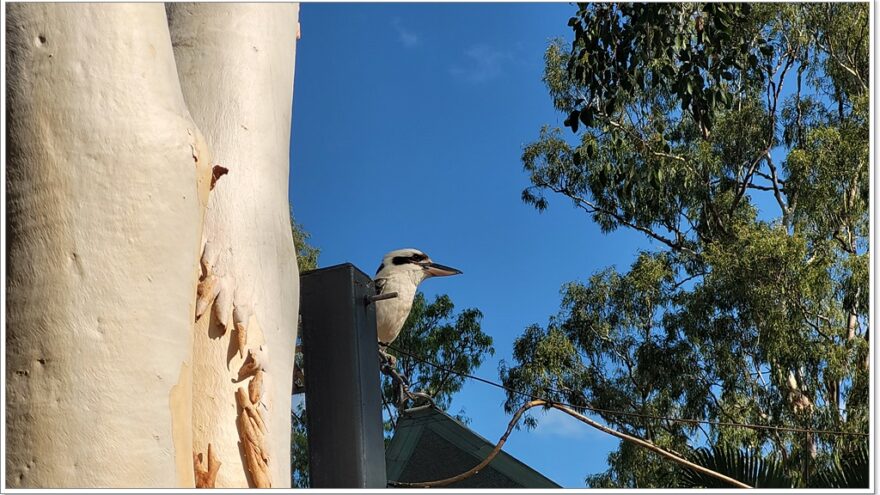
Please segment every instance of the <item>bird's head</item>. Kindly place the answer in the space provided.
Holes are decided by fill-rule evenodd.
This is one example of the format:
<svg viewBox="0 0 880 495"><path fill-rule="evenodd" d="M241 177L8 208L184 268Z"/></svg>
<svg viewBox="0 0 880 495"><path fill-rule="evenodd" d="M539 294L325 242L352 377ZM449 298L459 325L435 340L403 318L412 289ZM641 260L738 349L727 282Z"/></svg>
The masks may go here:
<svg viewBox="0 0 880 495"><path fill-rule="evenodd" d="M382 262L377 271L376 278L385 278L396 275L407 276L411 277L416 284L427 278L435 276L448 276L462 274L460 270L439 264L433 262L428 255L417 249L408 248L391 251L384 256Z"/></svg>

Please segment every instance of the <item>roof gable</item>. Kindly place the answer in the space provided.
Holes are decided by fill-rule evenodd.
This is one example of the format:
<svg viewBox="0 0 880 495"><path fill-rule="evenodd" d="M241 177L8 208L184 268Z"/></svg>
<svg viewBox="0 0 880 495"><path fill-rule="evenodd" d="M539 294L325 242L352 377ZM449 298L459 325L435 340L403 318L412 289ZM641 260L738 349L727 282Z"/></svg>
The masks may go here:
<svg viewBox="0 0 880 495"><path fill-rule="evenodd" d="M471 469L487 457L495 445L471 430L449 415L433 406L425 406L407 410L400 416L394 436L386 450L386 472L389 480L404 482L419 482L436 480L454 476ZM471 477L448 486L450 488L561 488L556 483L502 450L485 469Z"/></svg>

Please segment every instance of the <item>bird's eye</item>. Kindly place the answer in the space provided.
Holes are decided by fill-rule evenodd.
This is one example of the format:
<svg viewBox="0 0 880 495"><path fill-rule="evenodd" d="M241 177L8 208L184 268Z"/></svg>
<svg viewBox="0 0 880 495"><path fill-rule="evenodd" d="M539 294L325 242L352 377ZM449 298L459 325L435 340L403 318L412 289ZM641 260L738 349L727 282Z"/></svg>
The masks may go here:
<svg viewBox="0 0 880 495"><path fill-rule="evenodd" d="M417 253L407 256L397 256L391 259L394 265L399 265L413 263L419 263L424 261L428 259L428 255Z"/></svg>

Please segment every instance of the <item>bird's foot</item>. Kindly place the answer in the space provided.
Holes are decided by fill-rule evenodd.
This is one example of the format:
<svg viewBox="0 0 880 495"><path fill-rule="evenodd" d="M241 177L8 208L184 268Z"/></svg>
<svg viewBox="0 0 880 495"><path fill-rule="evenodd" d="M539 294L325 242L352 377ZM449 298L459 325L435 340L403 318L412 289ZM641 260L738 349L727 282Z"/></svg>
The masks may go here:
<svg viewBox="0 0 880 495"><path fill-rule="evenodd" d="M380 344L379 350L380 358L380 364L382 368L388 367L395 370L397 361L396 357L386 352Z"/></svg>

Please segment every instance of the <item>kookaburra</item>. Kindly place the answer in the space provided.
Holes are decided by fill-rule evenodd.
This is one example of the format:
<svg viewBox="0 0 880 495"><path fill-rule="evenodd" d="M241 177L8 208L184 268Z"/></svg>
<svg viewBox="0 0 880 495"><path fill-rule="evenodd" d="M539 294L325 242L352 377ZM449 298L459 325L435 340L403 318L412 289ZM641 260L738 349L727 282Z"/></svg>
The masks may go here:
<svg viewBox="0 0 880 495"><path fill-rule="evenodd" d="M391 251L385 255L374 279L378 295L395 292L398 297L376 301L376 311L378 338L381 351L397 338L409 315L418 285L427 278L435 276L447 276L461 274L460 270L435 263L426 254L419 250L410 248Z"/></svg>

